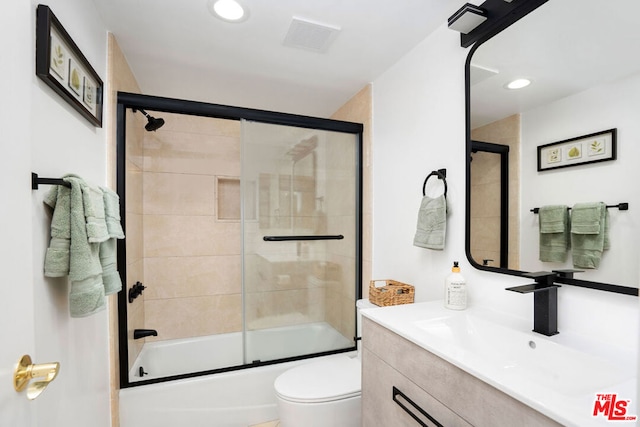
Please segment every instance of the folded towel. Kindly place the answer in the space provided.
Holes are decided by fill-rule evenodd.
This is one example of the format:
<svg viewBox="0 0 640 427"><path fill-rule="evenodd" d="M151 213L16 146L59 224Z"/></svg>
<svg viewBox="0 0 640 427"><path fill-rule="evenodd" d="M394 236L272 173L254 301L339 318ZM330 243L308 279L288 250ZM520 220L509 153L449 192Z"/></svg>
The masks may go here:
<svg viewBox="0 0 640 427"><path fill-rule="evenodd" d="M69 308L71 317L77 318L84 317L94 314L106 308L104 289L101 276L97 275L81 280L71 282L71 288L69 296Z"/></svg>
<svg viewBox="0 0 640 427"><path fill-rule="evenodd" d="M566 261L570 244L569 225L569 211L567 205L550 205L539 208L539 260L545 262L562 262Z"/></svg>
<svg viewBox="0 0 640 427"><path fill-rule="evenodd" d="M424 196L422 200L418 215L417 227L413 243L416 246L430 249L443 250L445 246L446 226L446 215L447 211L446 198L443 194L435 198Z"/></svg>
<svg viewBox="0 0 640 427"><path fill-rule="evenodd" d="M110 239L100 244L99 252L100 256L100 261L102 268L102 283L104 287L104 295L110 295L119 292L122 288L122 284L121 279L116 267L117 263L116 256L116 239Z"/></svg>
<svg viewBox="0 0 640 427"><path fill-rule="evenodd" d="M62 277L68 275L69 271L70 225L70 203L71 189L64 186L52 186L48 193L44 196L44 203L54 209L51 224L51 240L45 256L44 271L45 276L50 277Z"/></svg>
<svg viewBox="0 0 640 427"><path fill-rule="evenodd" d="M573 262L574 267L594 269L599 267L603 251L609 248L609 214L604 202L597 202L595 203L582 203L574 205L572 209L571 220L571 239Z"/></svg>
<svg viewBox="0 0 640 427"><path fill-rule="evenodd" d="M125 238L121 223L119 196L109 188L99 187L103 194L105 215L105 219L109 237L114 238L121 239Z"/></svg>
<svg viewBox="0 0 640 427"><path fill-rule="evenodd" d="M71 199L70 208L71 232L69 277L71 281L71 288L69 297L71 317L83 317L94 313L103 309L105 305L105 291L102 281L102 268L100 263L99 250L100 244L96 242L89 242L85 209L86 205L82 197L88 193L82 189L89 186L79 177L64 177L63 179L71 184Z"/></svg>
<svg viewBox="0 0 640 427"><path fill-rule="evenodd" d="M90 186L86 184L82 184L81 186L88 241L94 243L99 243L107 240L109 235L105 218L105 209L103 192L99 188Z"/></svg>
<svg viewBox="0 0 640 427"><path fill-rule="evenodd" d="M120 276L116 268L117 259L116 246L116 239L123 239L125 236L121 224L119 197L116 193L107 188L101 187L104 199L105 216L108 233L110 238L100 244L100 260L102 268L102 279L106 295L110 295L119 292L122 288L122 284Z"/></svg>
<svg viewBox="0 0 640 427"><path fill-rule="evenodd" d="M95 188L88 186L82 178L70 174L63 177L64 181L70 183L71 187L55 186L45 195L44 202L54 209L51 226L51 241L45 257L45 276L52 277L69 276L71 283L69 298L70 313L72 317L85 317L105 308L105 295L113 294L122 289L121 279L116 269L116 239L125 238L120 221L119 196L107 188Z"/></svg>

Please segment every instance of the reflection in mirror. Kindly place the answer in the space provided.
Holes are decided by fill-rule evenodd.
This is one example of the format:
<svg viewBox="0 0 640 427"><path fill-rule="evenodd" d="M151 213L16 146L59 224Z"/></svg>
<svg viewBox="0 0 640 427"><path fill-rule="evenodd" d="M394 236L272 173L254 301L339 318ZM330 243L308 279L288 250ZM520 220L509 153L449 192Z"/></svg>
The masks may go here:
<svg viewBox="0 0 640 427"><path fill-rule="evenodd" d="M493 266L518 269L518 261L517 244L509 244L509 229L510 223L515 225L518 218L509 214L509 145L495 144L476 141L472 141L470 158L471 186L470 214L472 225L472 233L470 237L470 248L473 259L482 261L482 266Z"/></svg>
<svg viewBox="0 0 640 427"><path fill-rule="evenodd" d="M573 268L571 249L566 263L539 261L539 235L538 216L531 209L547 205L566 205L570 207L577 203L600 202L611 205L628 201L630 210L608 209L610 248L602 252L600 267L575 274L575 279L638 288L640 248L636 241L640 233L640 224L634 210L640 208L640 193L633 188L640 180L640 171L636 164L640 153L640 57L627 47L640 45L640 31L633 18L640 15L640 3L636 0L620 0L603 7L603 3L595 0L565 0L548 2L484 43L472 48L469 62L469 135L472 140L509 146L509 201L500 202L500 198L487 192L483 181L494 180L489 173L479 171L478 153L473 154L470 140L468 144L469 192L468 251L472 262L478 267L509 274L518 274L522 271L547 271ZM547 144L594 133L617 128L618 152L615 161L585 164L553 170L537 171L537 147ZM506 202L508 208L508 264L498 260L498 219L492 217ZM505 87L511 80L525 77L533 82L524 89L510 90ZM490 204L483 207L477 200Z"/></svg>
<svg viewBox="0 0 640 427"><path fill-rule="evenodd" d="M284 144L281 149L282 153L277 162L277 170L271 173L261 172L259 178L259 192L260 218L259 225L261 229L275 228L295 230L299 232L314 232L311 234L318 234L318 224L313 213L320 212L322 207L317 205L323 200L316 197L317 189L317 155L318 137L314 135L291 146Z"/></svg>

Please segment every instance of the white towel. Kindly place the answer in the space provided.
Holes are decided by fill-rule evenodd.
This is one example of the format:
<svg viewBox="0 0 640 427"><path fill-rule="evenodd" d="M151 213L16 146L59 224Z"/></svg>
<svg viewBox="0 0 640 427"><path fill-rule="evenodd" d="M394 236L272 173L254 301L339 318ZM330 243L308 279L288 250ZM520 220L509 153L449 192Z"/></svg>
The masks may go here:
<svg viewBox="0 0 640 427"><path fill-rule="evenodd" d="M435 198L431 198L427 196L423 197L418 215L417 226L413 244L416 246L429 249L443 250L445 246L446 226L446 217L447 211L446 198L443 194Z"/></svg>

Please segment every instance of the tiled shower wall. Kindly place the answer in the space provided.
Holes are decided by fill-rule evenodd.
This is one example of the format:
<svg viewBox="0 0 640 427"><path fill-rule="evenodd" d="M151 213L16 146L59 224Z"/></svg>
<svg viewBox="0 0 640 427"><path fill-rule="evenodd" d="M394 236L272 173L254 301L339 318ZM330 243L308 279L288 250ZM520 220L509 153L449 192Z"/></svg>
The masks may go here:
<svg viewBox="0 0 640 427"><path fill-rule="evenodd" d="M166 125L156 132L145 133L144 146L143 184L144 272L146 290L144 299L145 327L158 330L158 340L199 336L240 331L242 327L240 248L239 188L240 164L240 122L183 115L150 112L155 116L164 118ZM224 218L218 218L218 205L222 208Z"/></svg>
<svg viewBox="0 0 640 427"><path fill-rule="evenodd" d="M499 162L489 165L487 157L496 158L497 156L485 156L473 155L473 167L475 172L487 168L498 168L497 173L484 173L474 174L471 185L473 195L472 199L471 218L472 231L471 240L471 251L476 262L481 263L483 259L499 260L500 194L499 190L500 186ZM519 204L520 148L520 116L516 114L472 130L471 136L473 140L509 146L509 251L508 256L510 269L519 269Z"/></svg>
<svg viewBox="0 0 640 427"><path fill-rule="evenodd" d="M371 243L372 215L372 158L371 154L372 144L372 96L371 87L369 84L332 115L332 119L362 123L364 128L363 134L362 163L363 175L362 214L362 298L368 298L368 285L371 279L371 256L372 252ZM325 295L326 315L326 321L348 338L353 332L353 327L355 316L355 286L344 286L328 290ZM330 241L327 247L328 259L332 262L343 266L343 277L354 277L355 260L352 253L347 254L340 251L339 244ZM328 228L346 229L353 233L354 229L347 224L354 224L355 220L351 213L341 212L337 207L336 214L328 219ZM345 177L336 177L328 182L327 193L330 199L332 193L336 196L335 200L352 196L343 193L341 179L349 179ZM338 164L345 157L335 152L331 155L338 158L328 159L328 164ZM327 210L334 209L336 206L327 208Z"/></svg>

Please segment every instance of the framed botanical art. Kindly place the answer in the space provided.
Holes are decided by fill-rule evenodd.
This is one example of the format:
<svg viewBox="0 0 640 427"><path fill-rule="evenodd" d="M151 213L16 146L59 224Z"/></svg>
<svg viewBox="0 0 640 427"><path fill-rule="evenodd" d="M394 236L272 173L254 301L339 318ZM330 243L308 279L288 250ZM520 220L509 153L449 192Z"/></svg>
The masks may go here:
<svg viewBox="0 0 640 427"><path fill-rule="evenodd" d="M604 131L569 139L540 146L537 149L537 170L541 171L605 161L615 160L617 156L616 135L617 131L615 128Z"/></svg>
<svg viewBox="0 0 640 427"><path fill-rule="evenodd" d="M36 74L41 79L91 123L98 127L102 127L102 114L103 82L59 21L47 5L38 5L37 10L36 35Z"/></svg>

